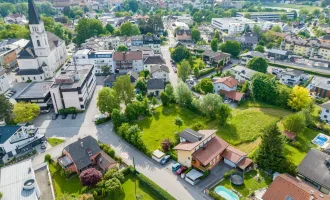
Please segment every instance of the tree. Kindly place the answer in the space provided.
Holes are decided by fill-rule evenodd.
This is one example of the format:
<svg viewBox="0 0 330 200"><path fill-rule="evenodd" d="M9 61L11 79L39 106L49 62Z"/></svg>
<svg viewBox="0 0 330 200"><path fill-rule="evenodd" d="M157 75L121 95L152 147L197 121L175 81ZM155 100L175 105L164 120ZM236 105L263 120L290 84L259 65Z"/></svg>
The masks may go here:
<svg viewBox="0 0 330 200"><path fill-rule="evenodd" d="M135 96L134 86L132 85L130 81L130 77L125 75L126 76L119 76L116 80L113 87L116 92L119 99L123 101L124 101L125 105L126 105L132 101Z"/></svg>
<svg viewBox="0 0 330 200"><path fill-rule="evenodd" d="M317 17L321 14L321 11L318 9L314 9L313 14L316 18Z"/></svg>
<svg viewBox="0 0 330 200"><path fill-rule="evenodd" d="M213 83L212 82L210 78L203 78L200 82L200 86L202 91L206 94L209 93L213 93L214 91Z"/></svg>
<svg viewBox="0 0 330 200"><path fill-rule="evenodd" d="M216 30L214 36L214 38L218 39L219 42L220 39L220 35L218 31L219 30Z"/></svg>
<svg viewBox="0 0 330 200"><path fill-rule="evenodd" d="M183 60L178 66L178 75L184 82L187 79L190 73L191 69L191 67L188 61L187 60Z"/></svg>
<svg viewBox="0 0 330 200"><path fill-rule="evenodd" d="M253 95L256 100L261 101L266 103L275 104L275 103L277 100L278 96L277 87L274 79L270 78L268 75L260 73L256 73L252 78L251 86Z"/></svg>
<svg viewBox="0 0 330 200"><path fill-rule="evenodd" d="M79 200L94 200L93 194L83 194L79 196Z"/></svg>
<svg viewBox="0 0 330 200"><path fill-rule="evenodd" d="M270 29L275 32L280 32L278 33L282 32L281 28L277 25L274 26Z"/></svg>
<svg viewBox="0 0 330 200"><path fill-rule="evenodd" d="M288 17L287 14L281 14L280 17L280 21L283 22L287 22L288 21Z"/></svg>
<svg viewBox="0 0 330 200"><path fill-rule="evenodd" d="M255 160L259 167L263 169L268 171L269 170L272 172L283 172L283 167L284 169L283 163L285 163L284 148L284 143L282 137L281 139L281 134L276 124L277 123L275 123L266 127L263 131L264 132L262 136L261 135L262 140L260 145L257 151L255 156Z"/></svg>
<svg viewBox="0 0 330 200"><path fill-rule="evenodd" d="M112 178L116 178L122 183L124 182L125 178L122 172L118 171L118 168L114 167L116 168L113 168L109 170L107 170L107 171L103 178L104 180L108 180Z"/></svg>
<svg viewBox="0 0 330 200"><path fill-rule="evenodd" d="M183 121L180 117L176 117L175 120L175 126L176 124L179 128L183 125Z"/></svg>
<svg viewBox="0 0 330 200"><path fill-rule="evenodd" d="M261 45L257 45L255 49L254 50L259 52L264 53L265 51L263 46Z"/></svg>
<svg viewBox="0 0 330 200"><path fill-rule="evenodd" d="M86 39L96 36L100 36L100 35L105 33L105 29L100 21L96 19L81 18L78 22L78 24L75 28L76 36L75 41L79 46L83 43L84 43Z"/></svg>
<svg viewBox="0 0 330 200"><path fill-rule="evenodd" d="M170 99L166 92L162 92L160 95L160 99L161 99L163 105L168 105L170 103Z"/></svg>
<svg viewBox="0 0 330 200"><path fill-rule="evenodd" d="M193 68L198 68L200 70L204 69L206 65L205 62L200 58L198 58L194 60L193 63Z"/></svg>
<svg viewBox="0 0 330 200"><path fill-rule="evenodd" d="M161 143L161 145L163 152L168 152L170 149L170 140L168 139L164 139Z"/></svg>
<svg viewBox="0 0 330 200"><path fill-rule="evenodd" d="M206 94L200 101L199 108L200 112L201 112L205 115L211 118L215 117L217 110L222 103L222 99L220 95L216 94Z"/></svg>
<svg viewBox="0 0 330 200"><path fill-rule="evenodd" d="M244 13L244 17L248 19L251 19L251 14L250 13L246 13L245 15Z"/></svg>
<svg viewBox="0 0 330 200"><path fill-rule="evenodd" d="M139 7L139 5L137 1L135 0L126 0L125 2L124 0L123 6L124 10L129 11L133 11L131 12L136 13Z"/></svg>
<svg viewBox="0 0 330 200"><path fill-rule="evenodd" d="M123 193L122 187L120 181L116 178L112 178L106 181L105 182L105 189L108 195L112 197L112 198L116 198L117 197L121 194Z"/></svg>
<svg viewBox="0 0 330 200"><path fill-rule="evenodd" d="M306 127L306 120L304 114L300 112L298 113L292 114L286 117L283 121L283 125L286 131L287 130L296 133L298 133L305 129Z"/></svg>
<svg viewBox="0 0 330 200"><path fill-rule="evenodd" d="M13 108L13 106L7 98L2 94L0 94L0 121L4 120L8 120L12 112Z"/></svg>
<svg viewBox="0 0 330 200"><path fill-rule="evenodd" d="M252 30L253 32L259 35L261 35L262 31L260 27L261 26L255 25L254 26Z"/></svg>
<svg viewBox="0 0 330 200"><path fill-rule="evenodd" d="M191 103L193 99L193 95L191 91L188 87L184 82L180 81L175 91L175 96L176 102L180 105L188 107Z"/></svg>
<svg viewBox="0 0 330 200"><path fill-rule="evenodd" d="M227 40L229 41L224 42L220 47L221 51L231 54L233 57L237 57L239 54L241 50L241 46L239 42L235 41Z"/></svg>
<svg viewBox="0 0 330 200"><path fill-rule="evenodd" d="M121 113L119 109L113 109L112 113L111 114L111 119L114 125L114 129L116 129L117 130L125 120L125 116Z"/></svg>
<svg viewBox="0 0 330 200"><path fill-rule="evenodd" d="M191 34L192 40L196 43L201 39L201 35L199 30L194 28L193 30L192 28Z"/></svg>
<svg viewBox="0 0 330 200"><path fill-rule="evenodd" d="M139 35L141 34L139 29L137 25L133 24L130 22L126 22L120 26L119 30L121 35L124 36L130 36Z"/></svg>
<svg viewBox="0 0 330 200"><path fill-rule="evenodd" d="M102 180L102 176L101 172L100 172L94 168L89 168L85 170L79 175L80 181L83 184L81 185L87 186L89 187L94 186L100 181Z"/></svg>
<svg viewBox="0 0 330 200"><path fill-rule="evenodd" d="M137 89L141 92L143 93L141 94L145 94L147 90L147 85L145 81L146 80L140 79L136 82L135 88Z"/></svg>
<svg viewBox="0 0 330 200"><path fill-rule="evenodd" d="M185 59L189 59L190 55L190 53L188 49L182 46L178 46L178 47L174 49L171 53L171 57L174 61L178 63L179 62L180 62Z"/></svg>
<svg viewBox="0 0 330 200"><path fill-rule="evenodd" d="M29 122L36 118L40 113L40 108L37 104L33 103L17 102L19 103L15 104L13 111L14 115L14 121L18 123L23 123Z"/></svg>
<svg viewBox="0 0 330 200"><path fill-rule="evenodd" d="M113 34L115 29L114 28L111 24L107 24L105 27L106 30L111 34Z"/></svg>
<svg viewBox="0 0 330 200"><path fill-rule="evenodd" d="M266 59L265 59L261 57L255 57L249 61L247 65L247 67L256 71L264 73L267 73L268 64Z"/></svg>
<svg viewBox="0 0 330 200"><path fill-rule="evenodd" d="M157 105L158 103L157 99L155 97L154 95L151 101L151 102L153 106L153 107Z"/></svg>
<svg viewBox="0 0 330 200"><path fill-rule="evenodd" d="M217 108L216 113L216 119L217 119L219 124L222 125L226 124L229 118L230 119L232 117L231 108L226 104L222 104Z"/></svg>
<svg viewBox="0 0 330 200"><path fill-rule="evenodd" d="M169 98L171 103L173 100L174 102L175 97L174 93L174 89L172 85L171 84L167 84L165 88L165 92Z"/></svg>
<svg viewBox="0 0 330 200"><path fill-rule="evenodd" d="M120 45L119 47L118 45L117 51L120 52L127 52L128 51L128 47L124 45Z"/></svg>
<svg viewBox="0 0 330 200"><path fill-rule="evenodd" d="M213 52L217 52L218 48L218 40L219 39L216 38L212 39L210 45Z"/></svg>
<svg viewBox="0 0 330 200"><path fill-rule="evenodd" d="M114 108L115 109L120 109L120 101L117 95L116 91L108 87L105 87L100 90L99 90L97 98L97 106L101 113L106 113L111 114Z"/></svg>
<svg viewBox="0 0 330 200"><path fill-rule="evenodd" d="M110 67L107 65L105 65L101 67L102 73L104 74L108 74L110 71Z"/></svg>
<svg viewBox="0 0 330 200"><path fill-rule="evenodd" d="M309 93L308 89L295 85L297 86L294 86L290 95L290 97L288 101L288 106L292 108L294 110L299 111L303 109L304 108L306 108L311 104L312 100L310 96L309 97Z"/></svg>

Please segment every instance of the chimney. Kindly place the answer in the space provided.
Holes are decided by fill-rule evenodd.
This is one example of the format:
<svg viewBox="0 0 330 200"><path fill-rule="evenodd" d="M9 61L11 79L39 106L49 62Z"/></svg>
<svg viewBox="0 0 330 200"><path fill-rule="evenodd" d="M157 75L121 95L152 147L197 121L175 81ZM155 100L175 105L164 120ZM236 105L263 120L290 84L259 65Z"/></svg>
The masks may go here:
<svg viewBox="0 0 330 200"><path fill-rule="evenodd" d="M80 142L82 148L84 148L83 142Z"/></svg>

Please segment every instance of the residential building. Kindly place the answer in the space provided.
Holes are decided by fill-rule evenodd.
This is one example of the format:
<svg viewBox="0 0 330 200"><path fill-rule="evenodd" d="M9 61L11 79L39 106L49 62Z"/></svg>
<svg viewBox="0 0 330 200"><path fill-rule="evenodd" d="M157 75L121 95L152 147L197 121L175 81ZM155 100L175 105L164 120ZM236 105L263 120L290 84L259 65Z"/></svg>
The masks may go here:
<svg viewBox="0 0 330 200"><path fill-rule="evenodd" d="M108 66L111 70L108 72L115 73L115 70L113 62L113 57L114 51L112 50L102 50L94 51L90 49L81 49L83 50L78 50L74 55L75 63L79 65L90 64L94 66L94 69L96 74L101 73L103 73L102 68L104 66Z"/></svg>
<svg viewBox="0 0 330 200"><path fill-rule="evenodd" d="M290 18L290 20L294 19L295 13L293 12L237 12L236 15L238 17L243 17L247 14L250 14L252 20L263 19L261 20L275 21L280 20L280 16L283 14L286 14L289 20Z"/></svg>
<svg viewBox="0 0 330 200"><path fill-rule="evenodd" d="M79 6L79 5L81 1L79 0L54 0L53 3L53 7L58 10L62 10L65 8L63 7Z"/></svg>
<svg viewBox="0 0 330 200"><path fill-rule="evenodd" d="M147 57L144 61L144 70L146 70L151 71L151 67L153 66L166 65L166 63L162 56L158 55L154 55L156 56L151 56Z"/></svg>
<svg viewBox="0 0 330 200"><path fill-rule="evenodd" d="M4 19L4 20L6 24L13 24L24 25L28 23L27 19L26 19L25 15L21 14L10 14L12 15L7 15Z"/></svg>
<svg viewBox="0 0 330 200"><path fill-rule="evenodd" d="M151 47L154 52L154 53L158 54L161 53L160 45L161 43L160 37L159 39L156 35L144 35L142 36L143 38L143 46L147 46Z"/></svg>
<svg viewBox="0 0 330 200"><path fill-rule="evenodd" d="M101 168L104 173L107 170L116 167L117 164L115 160L102 151L99 146L97 141L91 136L87 136L83 138L79 138L76 142L70 144L64 148L63 152L63 156L59 157L58 162L66 171L73 172L80 174L83 170L87 169L96 165Z"/></svg>
<svg viewBox="0 0 330 200"><path fill-rule="evenodd" d="M148 79L147 82L147 94L150 96L159 96L163 91L164 93L165 87L165 83L163 78L151 78L153 79Z"/></svg>
<svg viewBox="0 0 330 200"><path fill-rule="evenodd" d="M316 149L313 148L309 150L309 151L297 168L297 173L299 178L309 183L315 187L316 189L325 194L329 195L330 191L330 176L329 172L330 168L330 155L327 154Z"/></svg>
<svg viewBox="0 0 330 200"><path fill-rule="evenodd" d="M116 73L127 73L127 72L132 70L137 72L144 71L143 60L142 52L140 51L129 51L127 52L115 52L113 58L115 70Z"/></svg>
<svg viewBox="0 0 330 200"><path fill-rule="evenodd" d="M10 48L7 46L6 46L2 48L0 46L0 69L3 68L7 69L8 70L9 68L13 68L17 66L17 54L14 48Z"/></svg>
<svg viewBox="0 0 330 200"><path fill-rule="evenodd" d="M187 42L192 41L191 31L190 30L186 30L182 29L181 30L177 30L176 33L176 40L178 41L182 41Z"/></svg>
<svg viewBox="0 0 330 200"><path fill-rule="evenodd" d="M179 132L180 142L177 146L173 147L177 152L178 158L178 162L185 166L189 167L193 167L199 170L203 171L210 170L223 160L230 166L240 169L244 171L252 165L252 160L248 159L245 154L229 146L227 142L217 136L216 135L216 130L201 130L197 132L190 129L186 129L180 133Z"/></svg>
<svg viewBox="0 0 330 200"><path fill-rule="evenodd" d="M31 83L21 91L17 94L15 98L16 102L26 102L33 103L37 104L40 108L40 113L45 113L49 112L52 107L52 102L50 92L50 88L52 84L53 83L48 81L44 81L42 82L33 82Z"/></svg>
<svg viewBox="0 0 330 200"><path fill-rule="evenodd" d="M231 55L227 53L221 52L214 52L211 50L206 50L202 52L203 60L204 61L212 65L218 65L221 61L223 65L227 65L230 61L230 59Z"/></svg>
<svg viewBox="0 0 330 200"><path fill-rule="evenodd" d="M227 31L229 35L234 34L241 33L245 30L248 25L251 30L256 24L257 26L257 22L254 21L243 17L232 17L230 18L212 18L211 25L215 28L222 31Z"/></svg>
<svg viewBox="0 0 330 200"><path fill-rule="evenodd" d="M16 157L19 157L19 154L22 154L33 150L35 146L39 145L41 142L45 140L45 135L42 135L39 133L39 129L33 126L17 126L19 125L14 126L4 125L5 126L0 126L0 131L1 135L0 142L0 159L1 157L0 163L6 163Z"/></svg>
<svg viewBox="0 0 330 200"><path fill-rule="evenodd" d="M182 22L172 21L170 21L168 26L170 27L172 32L176 31L174 30L178 28L181 30L181 29L185 30L189 30L189 26L186 24Z"/></svg>
<svg viewBox="0 0 330 200"><path fill-rule="evenodd" d="M296 200L312 200L310 199L317 200L329 200L330 196L324 194L318 191L310 185L298 179L287 174L281 174L277 176L276 177L272 183L268 188L262 197L262 200Z"/></svg>
<svg viewBox="0 0 330 200"><path fill-rule="evenodd" d="M135 84L139 77L139 74L137 72L133 71L129 71L129 72L126 73L128 74L111 74L107 76L104 80L104 86L107 87L113 87L115 80L116 82L117 77L125 75L128 75L130 78L131 83L134 84Z"/></svg>
<svg viewBox="0 0 330 200"><path fill-rule="evenodd" d="M50 88L51 97L55 112L58 113L58 111L65 108L74 107L79 110L85 110L89 102L93 95L96 85L96 80L94 70L94 66L89 64L90 65L71 65L64 68L58 76L56 76L54 81Z"/></svg>
<svg viewBox="0 0 330 200"><path fill-rule="evenodd" d="M141 51L142 53L143 59L145 59L150 56L154 56L154 52L152 48L148 46L131 46L130 49L130 51Z"/></svg>
<svg viewBox="0 0 330 200"><path fill-rule="evenodd" d="M330 123L330 101L328 101L322 104L321 105L322 111L321 109L320 118L321 120L326 122L329 123Z"/></svg>
<svg viewBox="0 0 330 200"><path fill-rule="evenodd" d="M265 54L257 51L249 51L249 52L239 55L239 56L241 60L241 64L243 65L247 65L251 59L256 58L254 57L259 57L266 58Z"/></svg>
<svg viewBox="0 0 330 200"><path fill-rule="evenodd" d="M55 199L52 180L50 176L50 172L47 163L37 166L33 166L31 159L27 159L11 165L5 166L0 169L1 176L0 179L0 190L2 194L2 200L40 200L51 200Z"/></svg>
<svg viewBox="0 0 330 200"><path fill-rule="evenodd" d="M258 73L257 71L247 68L243 66L238 65L236 66L231 68L231 70L235 75L235 79L239 81L240 82L251 81L252 78L254 74Z"/></svg>
<svg viewBox="0 0 330 200"><path fill-rule="evenodd" d="M16 52L16 58L17 56L20 52L29 42L29 40L23 39L4 39L6 40L2 40L0 44L0 48L5 49L14 49ZM10 62L9 60L8 64Z"/></svg>
<svg viewBox="0 0 330 200"><path fill-rule="evenodd" d="M299 70L291 69L287 68L281 72L279 76L280 76L280 82L287 85L293 86L298 85L303 78L303 76L304 72Z"/></svg>
<svg viewBox="0 0 330 200"><path fill-rule="evenodd" d="M28 4L29 24L31 40L23 49L18 55L17 60L19 68L16 74L17 82L24 82L29 79L33 81L30 77L37 76L39 78L35 81L42 81L45 79L52 78L55 74L57 69L66 61L67 57L66 47L65 42L54 34L49 32L45 31L44 23L40 19L39 15L34 4L33 0L29 0Z"/></svg>
<svg viewBox="0 0 330 200"><path fill-rule="evenodd" d="M143 36L142 35L138 35L136 36L132 36L131 41L132 46L143 46Z"/></svg>
<svg viewBox="0 0 330 200"><path fill-rule="evenodd" d="M10 87L9 80L8 81L7 75L5 71L6 70L1 70L0 68L0 94L2 94L6 92Z"/></svg>
<svg viewBox="0 0 330 200"><path fill-rule="evenodd" d="M252 33L248 32L249 33L245 33L240 36L227 36L223 37L223 41L225 42L231 40L239 42L241 45L241 49L245 49L252 50L257 46L258 42L258 35L256 33Z"/></svg>
<svg viewBox="0 0 330 200"><path fill-rule="evenodd" d="M239 82L234 78L230 76L226 76L228 77L216 78L215 77L212 81L214 88L214 93L219 93L220 90L229 91L235 91L237 90L237 86Z"/></svg>
<svg viewBox="0 0 330 200"><path fill-rule="evenodd" d="M310 90L314 95L315 96L323 98L327 98L326 97L330 98L330 79L328 78L318 76L314 76L310 84L309 83L309 88Z"/></svg>
<svg viewBox="0 0 330 200"><path fill-rule="evenodd" d="M166 82L169 82L169 74L170 72L167 66L165 65L154 65L150 67L150 72L151 78L156 79L163 79L165 83Z"/></svg>
<svg viewBox="0 0 330 200"><path fill-rule="evenodd" d="M288 59L288 57L291 53L291 52L283 50L277 49L269 49L268 51L267 49L268 57L269 58L271 58L275 60L284 60Z"/></svg>
<svg viewBox="0 0 330 200"><path fill-rule="evenodd" d="M191 16L189 15L186 15L182 16L177 16L177 19L175 19L179 22L181 22L187 24L189 27L189 25L193 25L193 21L194 22Z"/></svg>

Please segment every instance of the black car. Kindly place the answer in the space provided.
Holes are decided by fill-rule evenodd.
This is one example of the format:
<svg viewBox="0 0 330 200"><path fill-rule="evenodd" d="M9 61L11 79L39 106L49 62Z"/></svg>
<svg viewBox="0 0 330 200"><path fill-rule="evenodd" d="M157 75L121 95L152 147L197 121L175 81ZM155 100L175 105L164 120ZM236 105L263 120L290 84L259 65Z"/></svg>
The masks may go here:
<svg viewBox="0 0 330 200"><path fill-rule="evenodd" d="M64 119L66 119L67 115L68 114L63 114L61 118Z"/></svg>
<svg viewBox="0 0 330 200"><path fill-rule="evenodd" d="M52 117L52 120L56 120L58 118L58 114L54 113Z"/></svg>
<svg viewBox="0 0 330 200"><path fill-rule="evenodd" d="M71 118L74 119L76 119L77 115L75 112L74 114L72 114Z"/></svg>

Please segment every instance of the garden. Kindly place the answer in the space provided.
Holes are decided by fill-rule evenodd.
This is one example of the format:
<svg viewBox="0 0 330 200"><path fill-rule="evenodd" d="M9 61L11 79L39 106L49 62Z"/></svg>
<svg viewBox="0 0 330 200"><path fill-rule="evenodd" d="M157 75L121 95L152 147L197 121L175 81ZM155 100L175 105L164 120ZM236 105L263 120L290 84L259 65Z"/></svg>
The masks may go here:
<svg viewBox="0 0 330 200"><path fill-rule="evenodd" d="M64 140L59 138L47 138L47 142L53 147L64 142Z"/></svg>

